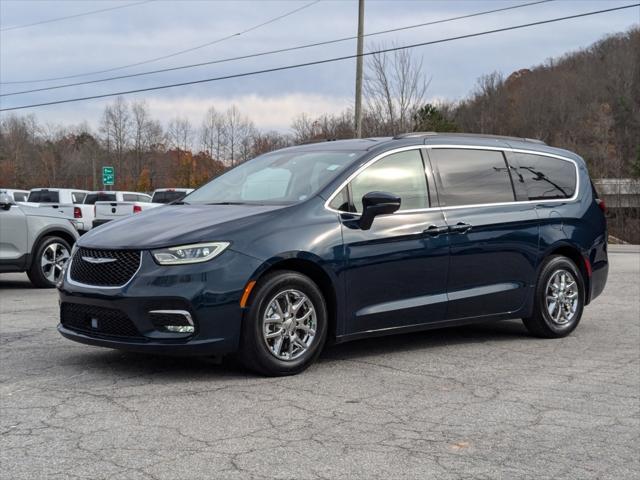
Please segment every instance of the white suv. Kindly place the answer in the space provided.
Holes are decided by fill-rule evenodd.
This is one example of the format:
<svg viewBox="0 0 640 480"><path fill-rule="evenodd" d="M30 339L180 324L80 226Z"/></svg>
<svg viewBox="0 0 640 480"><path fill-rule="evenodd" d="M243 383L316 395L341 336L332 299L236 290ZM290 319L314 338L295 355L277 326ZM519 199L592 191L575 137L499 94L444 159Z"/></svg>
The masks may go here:
<svg viewBox="0 0 640 480"><path fill-rule="evenodd" d="M66 218L54 209L45 209L23 205L17 205L7 193L0 193L0 273L13 272L26 272L34 286L43 288L54 287L61 277L65 266L70 257L72 247L79 236L70 219Z"/></svg>

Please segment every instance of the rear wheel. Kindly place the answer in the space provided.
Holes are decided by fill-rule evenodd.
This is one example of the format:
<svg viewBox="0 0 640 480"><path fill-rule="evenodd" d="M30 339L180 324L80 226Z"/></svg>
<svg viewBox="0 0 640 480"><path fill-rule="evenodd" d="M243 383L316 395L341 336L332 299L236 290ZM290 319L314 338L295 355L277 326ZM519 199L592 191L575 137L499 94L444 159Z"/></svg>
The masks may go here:
<svg viewBox="0 0 640 480"><path fill-rule="evenodd" d="M536 287L534 311L531 317L523 319L526 328L534 335L546 338L559 338L569 335L577 326L580 321L583 312L585 295L584 281L581 273L573 262L567 257L556 255L548 258L542 266Z"/></svg>
<svg viewBox="0 0 640 480"><path fill-rule="evenodd" d="M327 316L326 303L320 290L312 280L298 272L290 271L277 271L261 280L251 300L251 304L244 317L240 355L243 362L247 367L260 373L271 376L290 375L303 371L317 358L325 342L327 330Z"/></svg>
<svg viewBox="0 0 640 480"><path fill-rule="evenodd" d="M59 237L52 236L43 238L36 247L30 268L27 273L30 280L33 285L39 288L54 288L60 279L64 268L70 257L71 248L67 241Z"/></svg>

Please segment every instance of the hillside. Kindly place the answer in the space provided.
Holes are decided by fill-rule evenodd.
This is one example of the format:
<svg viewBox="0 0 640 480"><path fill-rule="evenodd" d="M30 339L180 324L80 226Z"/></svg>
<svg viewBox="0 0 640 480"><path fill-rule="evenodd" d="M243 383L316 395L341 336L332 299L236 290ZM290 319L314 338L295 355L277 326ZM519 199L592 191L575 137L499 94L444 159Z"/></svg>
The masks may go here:
<svg viewBox="0 0 640 480"><path fill-rule="evenodd" d="M640 176L640 28L634 28L628 32L608 37L585 49L567 54L560 58L547 61L544 65L517 71L505 78L497 73L482 77L470 98L448 108L450 118L460 131L500 134L539 138L552 145L575 151L587 159L593 178Z"/></svg>

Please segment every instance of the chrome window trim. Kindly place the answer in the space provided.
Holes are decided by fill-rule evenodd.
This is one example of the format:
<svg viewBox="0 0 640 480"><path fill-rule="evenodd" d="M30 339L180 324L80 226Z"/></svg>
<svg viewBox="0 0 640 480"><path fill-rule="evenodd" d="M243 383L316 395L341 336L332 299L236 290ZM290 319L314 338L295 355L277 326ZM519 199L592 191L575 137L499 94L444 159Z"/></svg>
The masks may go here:
<svg viewBox="0 0 640 480"><path fill-rule="evenodd" d="M142 264L142 259L144 252L143 250L140 250L140 257L139 264L137 269L128 281L124 284L117 286L102 286L86 284L76 281L71 278L71 269L73 257L69 260L66 275L68 283L72 285L81 287L85 288L96 289L120 289L125 287L130 284L139 272L141 268Z"/></svg>
<svg viewBox="0 0 640 480"><path fill-rule="evenodd" d="M505 152L529 154L555 158L561 160L570 162L574 165L576 178L576 184L575 191L572 197L564 199L534 200L504 202L436 207L431 207L422 209L400 210L392 215L442 210L450 210L466 208L480 208L494 206L516 205L525 204L558 203L567 203L576 201L579 195L580 189L580 181L579 168L578 164L575 160L568 157L541 151L516 148L470 145L457 145L445 144L425 145L421 144L396 148L382 153L368 161L354 172L344 181L340 185L329 197L324 204L324 208L332 212L340 214L348 214L356 216L362 215L356 212L347 212L334 209L329 205L338 194L359 174L365 169L379 160L389 155L404 151L416 149L454 149L485 150ZM424 174L428 175L426 169Z"/></svg>

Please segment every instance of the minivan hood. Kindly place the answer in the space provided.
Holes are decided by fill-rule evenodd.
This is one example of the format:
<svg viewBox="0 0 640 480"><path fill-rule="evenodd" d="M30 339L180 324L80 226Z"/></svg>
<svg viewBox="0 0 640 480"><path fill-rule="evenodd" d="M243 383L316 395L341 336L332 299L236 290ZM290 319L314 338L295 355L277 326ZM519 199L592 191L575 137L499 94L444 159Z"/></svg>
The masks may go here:
<svg viewBox="0 0 640 480"><path fill-rule="evenodd" d="M275 210L286 208L286 206L232 205L166 205L135 214L120 220L112 221L94 229L83 235L77 245L83 247L101 249L147 249L181 245L207 241L230 241L237 230L245 230L257 222L262 221L264 216Z"/></svg>

